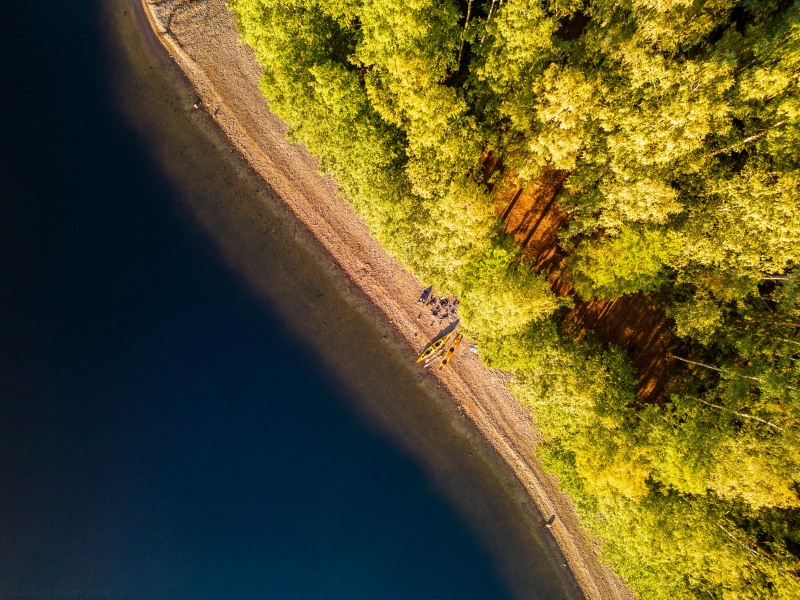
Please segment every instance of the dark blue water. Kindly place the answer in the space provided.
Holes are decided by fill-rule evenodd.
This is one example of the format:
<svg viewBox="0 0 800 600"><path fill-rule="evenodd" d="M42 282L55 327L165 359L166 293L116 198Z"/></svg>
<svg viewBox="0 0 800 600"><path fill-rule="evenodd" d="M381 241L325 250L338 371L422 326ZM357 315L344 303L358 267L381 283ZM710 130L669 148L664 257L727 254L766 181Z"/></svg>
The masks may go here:
<svg viewBox="0 0 800 600"><path fill-rule="evenodd" d="M0 23L0 458L0 598L436 598L507 598L507 593L482 546L457 515L430 487L418 468L347 409L349 391L317 364L313 348L305 347L241 282L180 208L160 166L121 117L109 92L107 61L99 29L99 2L66 0L6 3Z"/></svg>

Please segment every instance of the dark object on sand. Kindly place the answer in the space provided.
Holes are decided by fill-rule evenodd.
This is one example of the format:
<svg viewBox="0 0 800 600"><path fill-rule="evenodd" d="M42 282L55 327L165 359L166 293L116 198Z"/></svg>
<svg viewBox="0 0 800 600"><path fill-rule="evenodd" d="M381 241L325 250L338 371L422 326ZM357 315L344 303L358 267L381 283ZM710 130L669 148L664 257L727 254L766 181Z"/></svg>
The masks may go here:
<svg viewBox="0 0 800 600"><path fill-rule="evenodd" d="M426 304L433 289L433 286L431 286L424 290L423 291L418 301L419 303Z"/></svg>

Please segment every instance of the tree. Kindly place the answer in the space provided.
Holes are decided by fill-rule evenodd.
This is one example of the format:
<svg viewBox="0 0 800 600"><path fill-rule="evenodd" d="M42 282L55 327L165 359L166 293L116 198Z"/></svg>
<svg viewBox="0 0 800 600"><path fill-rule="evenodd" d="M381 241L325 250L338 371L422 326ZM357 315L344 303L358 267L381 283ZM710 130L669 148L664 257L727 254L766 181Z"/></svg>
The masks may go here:
<svg viewBox="0 0 800 600"><path fill-rule="evenodd" d="M656 290L667 280L666 267L678 251L680 241L667 231L652 229L625 227L616 235L609 235L597 240L587 241L580 245L568 262L576 292L584 298L596 298L611 299L634 292Z"/></svg>
<svg viewBox="0 0 800 600"><path fill-rule="evenodd" d="M480 337L495 338L522 333L534 322L547 318L562 304L551 291L546 278L537 275L530 265L519 262L517 253L504 248L493 248L468 266L461 295L464 302L462 316L465 327Z"/></svg>
<svg viewBox="0 0 800 600"><path fill-rule="evenodd" d="M531 412L543 439L536 451L569 492L601 546L604 557L644 597L797 598L798 586L800 447L800 287L795 276L800 254L800 3L645 2L506 0L488 3L418 0L403 5L376 0L230 0L241 31L265 69L261 84L273 110L289 123L292 134L318 156L380 242L419 277L461 297L463 323L478 340L487 365L511 372L511 390ZM493 196L481 180L480 156L488 151L502 159L506 177L524 183L553 168L569 171L558 205L571 219L559 239L577 293L588 299L659 290L681 339L673 350L673 374L659 403L636 406L634 372L623 351L591 339L579 342L560 333L561 306L548 284L499 234Z"/></svg>

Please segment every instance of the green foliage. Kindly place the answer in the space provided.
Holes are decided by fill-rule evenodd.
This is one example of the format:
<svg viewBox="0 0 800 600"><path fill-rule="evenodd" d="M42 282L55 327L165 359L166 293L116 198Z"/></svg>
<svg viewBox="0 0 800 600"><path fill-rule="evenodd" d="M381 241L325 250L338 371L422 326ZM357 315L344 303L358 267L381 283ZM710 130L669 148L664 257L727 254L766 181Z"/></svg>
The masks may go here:
<svg viewBox="0 0 800 600"><path fill-rule="evenodd" d="M610 428L619 426L621 409L632 404L634 397L634 381L631 368L621 351L611 348L605 352L586 344L581 344L559 335L553 321L546 320L532 324L526 331L517 335L481 340L482 354L491 366L513 371L515 376L511 384L512 391L533 411L533 416L544 436L564 438L586 429L596 422Z"/></svg>
<svg viewBox="0 0 800 600"><path fill-rule="evenodd" d="M663 181L648 179L641 179L631 182L614 179L600 185L604 199L603 216L600 225L607 228L619 227L623 222L647 222L661 224L667 223L671 216L682 212L684 208L678 198L678 191Z"/></svg>
<svg viewBox="0 0 800 600"><path fill-rule="evenodd" d="M533 322L550 316L561 304L552 293L545 277L536 274L531 266L520 262L517 253L501 248L494 248L468 266L465 273L464 286L461 296L464 303L462 318L465 327L481 338L498 338L523 332Z"/></svg>
<svg viewBox="0 0 800 600"><path fill-rule="evenodd" d="M779 543L759 541L737 525L738 511L712 498L683 497L672 494L652 494L641 500L633 500L622 497L608 497L599 510L604 518L596 523L597 531L609 542L600 550L643 598L663 599L687 597L742 598L794 598L800 590L796 577L792 571L798 564ZM664 571L680 573L681 577L665 578Z"/></svg>
<svg viewBox="0 0 800 600"><path fill-rule="evenodd" d="M645 598L800 598L800 284L796 275L800 250L800 2L763 1L672 2L589 0L506 0L499 2L344 0L230 0L240 29L264 68L262 87L273 109L334 177L377 239L419 277L461 297L461 317L489 366L512 372L511 390L530 411L545 441L537 449L546 467L556 473L602 546L602 555ZM661 290L680 340L665 398L658 405L636 406L634 372L622 350L560 335L558 316L566 302L553 296L546 277L536 273L501 236L491 194L481 182L480 155L488 149L525 183L550 168L570 171L558 206L572 217L560 240L577 293L586 300Z"/></svg>
<svg viewBox="0 0 800 600"><path fill-rule="evenodd" d="M594 496L603 498L620 496L629 499L641 499L649 494L648 480L652 470L651 462L655 449L638 441L634 432L625 428L594 427L584 435L577 436L571 445L576 457L575 469L589 492Z"/></svg>
<svg viewBox="0 0 800 600"><path fill-rule="evenodd" d="M669 315L675 320L677 334L682 337L691 337L706 345L723 322L723 312L721 307L709 298L701 295L693 298L689 302L673 305Z"/></svg>
<svg viewBox="0 0 800 600"><path fill-rule="evenodd" d="M581 297L612 299L623 295L641 291L654 291L667 281L666 266L679 250L679 241L671 232L658 229L650 229L625 227L616 235L608 235L598 240L587 241L580 245L570 259L568 265L572 273L574 287Z"/></svg>

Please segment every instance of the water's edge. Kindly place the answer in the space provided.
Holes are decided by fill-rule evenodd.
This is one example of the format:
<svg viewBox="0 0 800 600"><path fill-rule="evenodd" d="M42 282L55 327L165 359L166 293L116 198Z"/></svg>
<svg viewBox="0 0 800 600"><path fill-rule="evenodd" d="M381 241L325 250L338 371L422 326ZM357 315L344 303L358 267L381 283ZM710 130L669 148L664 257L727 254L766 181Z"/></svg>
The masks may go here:
<svg viewBox="0 0 800 600"><path fill-rule="evenodd" d="M525 491L504 462L434 380L423 376L409 360L408 347L381 312L347 279L329 255L232 148L207 113L191 110L195 92L152 34L137 0L117 0L106 7L105 25L109 33L109 45L117 47L110 70L117 73L117 99L135 130L142 136L184 201L184 210L210 240L225 262L241 275L243 283L272 307L311 349L354 399L353 409L416 459L451 503L457 507L489 547L499 569L518 597L581 597L574 580L564 568L557 547L541 526L542 520ZM276 266L281 260L274 248L293 253L303 268L288 273ZM355 342L371 351L348 352Z"/></svg>

